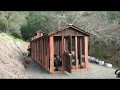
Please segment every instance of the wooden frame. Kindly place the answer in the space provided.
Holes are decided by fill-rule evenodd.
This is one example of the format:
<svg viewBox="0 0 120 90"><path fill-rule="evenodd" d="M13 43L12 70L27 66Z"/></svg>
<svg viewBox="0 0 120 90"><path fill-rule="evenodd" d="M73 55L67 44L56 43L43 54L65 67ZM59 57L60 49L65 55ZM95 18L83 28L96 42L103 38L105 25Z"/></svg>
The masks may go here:
<svg viewBox="0 0 120 90"><path fill-rule="evenodd" d="M76 60L75 64L75 68L71 70L73 71L77 71L81 70L88 69L88 38L90 34L89 33L82 30L74 26L67 26L67 27L60 29L58 30L60 31L56 31L50 34L41 36L34 39L30 42L31 50L31 57L44 67L47 71L50 71L48 72L52 74L55 73L59 73L62 72L62 74L65 70L66 65L65 67L66 58L65 60L64 57L65 59L64 53L66 52L65 49L66 48L65 45L66 40L65 39L66 36L70 36L69 39L69 50L70 50L69 52L71 55L72 51L72 36L76 37L75 38L75 62ZM59 52L59 55L62 55L62 70L60 72L58 71L54 71L54 48L58 54ZM80 67L82 62L82 51L84 52L85 58L85 68L81 69ZM55 49L54 46L55 40L54 42L54 37L56 37L59 36L61 37L61 40L57 42L55 46L59 47L60 50ZM79 53L80 57L80 64L79 66L78 59L78 51L81 53ZM84 49L82 48L83 42L84 44ZM82 37L84 37L84 42L82 40ZM79 48L78 50L78 45L78 43L80 47ZM78 39L79 40L79 44L78 41ZM79 36L79 39L78 38Z"/></svg>

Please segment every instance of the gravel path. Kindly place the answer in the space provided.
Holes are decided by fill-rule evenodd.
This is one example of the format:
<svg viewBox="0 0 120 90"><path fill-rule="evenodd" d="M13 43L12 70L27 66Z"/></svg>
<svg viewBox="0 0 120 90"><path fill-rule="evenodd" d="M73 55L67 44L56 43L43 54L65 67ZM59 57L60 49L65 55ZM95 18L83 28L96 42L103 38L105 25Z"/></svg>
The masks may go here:
<svg viewBox="0 0 120 90"><path fill-rule="evenodd" d="M30 79L116 79L116 75L114 73L116 69L110 68L104 67L106 66L101 66L89 63L89 69L87 71L83 71L73 72L71 74L67 73L61 74L54 74L52 75L48 73L36 62L32 60L30 64L28 65L27 70L26 69L28 75Z"/></svg>

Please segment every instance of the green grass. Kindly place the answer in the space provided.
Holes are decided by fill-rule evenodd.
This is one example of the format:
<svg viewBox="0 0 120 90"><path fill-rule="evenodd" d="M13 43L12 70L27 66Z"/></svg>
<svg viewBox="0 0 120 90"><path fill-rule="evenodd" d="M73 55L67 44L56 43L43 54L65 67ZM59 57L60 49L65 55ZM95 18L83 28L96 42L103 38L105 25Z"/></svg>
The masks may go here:
<svg viewBox="0 0 120 90"><path fill-rule="evenodd" d="M5 33L1 33L0 36L1 37L5 38L11 41L11 42L15 41L16 42L21 42L19 43L24 42L26 42L18 38L16 38L12 36Z"/></svg>

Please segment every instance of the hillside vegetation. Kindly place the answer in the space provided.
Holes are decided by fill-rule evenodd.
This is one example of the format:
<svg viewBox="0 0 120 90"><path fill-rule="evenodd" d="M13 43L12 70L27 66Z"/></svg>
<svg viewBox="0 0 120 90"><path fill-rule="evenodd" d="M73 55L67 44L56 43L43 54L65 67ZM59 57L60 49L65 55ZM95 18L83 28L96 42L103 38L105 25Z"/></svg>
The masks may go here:
<svg viewBox="0 0 120 90"><path fill-rule="evenodd" d="M3 79L8 78L6 79L11 78L17 78L15 79L20 78L28 78L28 77L25 71L26 71L24 65L22 63L23 59L24 60L20 51L15 44L14 41L17 43L19 42L23 42L21 40L13 38L14 37L11 37L8 35L4 33L0 33L0 78L5 78ZM21 46L19 43L18 46Z"/></svg>

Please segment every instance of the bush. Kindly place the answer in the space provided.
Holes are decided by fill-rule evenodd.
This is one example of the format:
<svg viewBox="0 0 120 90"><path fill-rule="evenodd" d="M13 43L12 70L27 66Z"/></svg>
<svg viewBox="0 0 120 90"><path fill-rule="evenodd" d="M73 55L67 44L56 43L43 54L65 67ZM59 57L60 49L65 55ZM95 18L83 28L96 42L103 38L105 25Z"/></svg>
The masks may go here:
<svg viewBox="0 0 120 90"><path fill-rule="evenodd" d="M94 52L95 52L95 56L99 57L102 56L102 51L100 47L95 47Z"/></svg>
<svg viewBox="0 0 120 90"><path fill-rule="evenodd" d="M104 54L103 57L105 59L109 59L113 56L112 55L108 54Z"/></svg>

